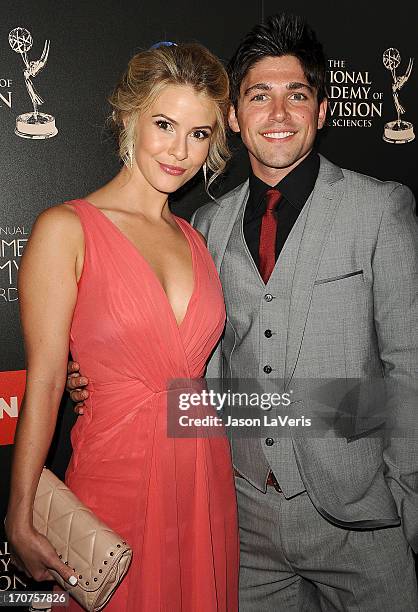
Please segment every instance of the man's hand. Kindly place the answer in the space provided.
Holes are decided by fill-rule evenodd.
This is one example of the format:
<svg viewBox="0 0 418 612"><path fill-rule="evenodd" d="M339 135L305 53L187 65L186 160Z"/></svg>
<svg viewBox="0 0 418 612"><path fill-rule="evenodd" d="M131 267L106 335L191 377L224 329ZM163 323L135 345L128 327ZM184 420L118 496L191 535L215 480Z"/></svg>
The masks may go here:
<svg viewBox="0 0 418 612"><path fill-rule="evenodd" d="M70 395L72 401L76 403L74 410L77 415L84 415L84 402L89 396L89 392L85 389L83 387L87 386L89 382L87 378L80 375L79 370L80 366L77 362L69 361L67 367L67 371L68 375L67 379L66 390Z"/></svg>

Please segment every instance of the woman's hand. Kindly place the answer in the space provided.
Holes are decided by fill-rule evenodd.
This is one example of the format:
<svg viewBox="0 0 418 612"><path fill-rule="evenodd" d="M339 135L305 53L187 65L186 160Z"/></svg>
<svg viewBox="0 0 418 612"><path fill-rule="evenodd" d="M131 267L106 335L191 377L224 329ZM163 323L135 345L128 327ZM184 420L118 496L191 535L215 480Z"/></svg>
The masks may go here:
<svg viewBox="0 0 418 612"><path fill-rule="evenodd" d="M55 579L50 572L51 569L56 571L63 579L72 586L76 585L78 580L72 568L70 568L62 562L56 552L47 539L33 528L28 528L17 533L13 533L13 526L6 520L5 525L8 538L11 547L12 563L20 570L24 572L35 580L40 582Z"/></svg>

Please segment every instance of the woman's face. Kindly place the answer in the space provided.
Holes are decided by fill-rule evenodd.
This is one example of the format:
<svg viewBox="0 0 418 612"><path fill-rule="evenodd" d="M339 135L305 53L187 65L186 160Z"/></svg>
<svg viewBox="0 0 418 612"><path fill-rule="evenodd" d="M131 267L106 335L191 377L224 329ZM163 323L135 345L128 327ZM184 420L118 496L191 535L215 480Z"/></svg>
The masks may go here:
<svg viewBox="0 0 418 612"><path fill-rule="evenodd" d="M137 169L147 183L159 192L168 193L174 192L192 178L200 169L208 156L209 146L216 122L215 103L204 94L196 92L192 87L171 85L166 87L148 110L137 119L134 157Z"/></svg>

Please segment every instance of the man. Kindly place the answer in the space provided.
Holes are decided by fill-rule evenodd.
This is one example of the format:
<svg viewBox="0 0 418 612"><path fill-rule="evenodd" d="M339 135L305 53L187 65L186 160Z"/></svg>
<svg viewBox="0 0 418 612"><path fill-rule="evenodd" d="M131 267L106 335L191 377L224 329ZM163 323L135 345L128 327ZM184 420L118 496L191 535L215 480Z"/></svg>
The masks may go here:
<svg viewBox="0 0 418 612"><path fill-rule="evenodd" d="M327 107L325 92L325 61L322 48L311 29L299 18L281 14L254 28L243 40L230 63L231 91L230 128L240 134L249 154L252 172L249 180L219 200L196 211L192 222L205 236L221 276L228 316L224 337L208 366L207 378L282 380L287 390L298 380L338 379L391 380L413 386L418 360L417 323L418 245L413 196L405 186L382 182L337 167L313 151L316 133L324 125ZM407 440L392 440L383 452L383 439L372 427L345 437L280 436L276 428L266 437L248 439L232 435L232 450L239 510L241 547L240 610L244 612L322 610L411 612L418 609L418 598L411 547L418 551L418 487L415 446ZM72 384L80 386L77 375ZM402 400L411 401L408 392Z"/></svg>

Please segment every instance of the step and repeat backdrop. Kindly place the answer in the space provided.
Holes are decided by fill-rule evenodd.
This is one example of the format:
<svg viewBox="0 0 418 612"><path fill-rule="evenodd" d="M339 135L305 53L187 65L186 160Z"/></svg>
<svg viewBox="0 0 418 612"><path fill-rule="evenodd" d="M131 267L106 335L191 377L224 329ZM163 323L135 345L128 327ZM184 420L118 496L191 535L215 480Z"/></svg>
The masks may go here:
<svg viewBox="0 0 418 612"><path fill-rule="evenodd" d="M319 150L336 164L386 180L396 180L406 184L418 195L417 141L418 123L418 47L416 33L418 10L413 0L400 1L392 12L358 2L321 3L260 0L247 3L213 0L205 6L186 0L169 3L162 1L75 0L70 2L16 0L3 8L0 23L0 121L1 125L0 204L0 526L6 510L14 433L25 384L25 364L19 325L17 283L19 263L36 216L48 206L89 193L114 175L118 168L114 138L105 124L110 109L106 100L133 53L160 41L200 41L226 62L244 33L267 16L283 10L304 16L316 31L327 52L329 110L327 124L319 140ZM63 476L70 453L69 433L74 417L69 401L64 398L56 437L51 450L50 462L59 476ZM238 138L231 138L233 156L226 173L216 188L219 196L238 184L248 175L248 160ZM11 567L8 544L0 527L0 591L30 589L29 580ZM173 198L172 208L178 214L188 219L195 209L208 201L199 175L190 187ZM41 122L34 123L30 117L42 98ZM401 130L394 130L400 107L404 109Z"/></svg>

